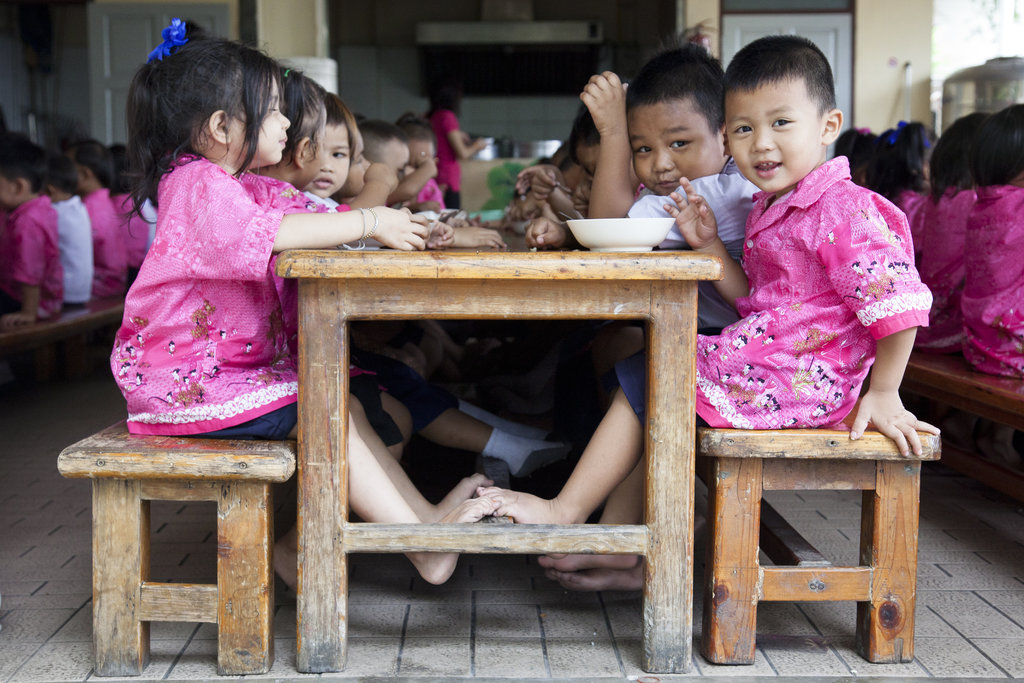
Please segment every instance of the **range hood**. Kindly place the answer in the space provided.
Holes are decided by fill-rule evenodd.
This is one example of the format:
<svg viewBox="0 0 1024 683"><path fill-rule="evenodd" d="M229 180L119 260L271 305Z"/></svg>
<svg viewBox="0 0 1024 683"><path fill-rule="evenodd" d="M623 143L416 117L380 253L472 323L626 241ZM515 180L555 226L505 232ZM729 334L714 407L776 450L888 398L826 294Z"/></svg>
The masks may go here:
<svg viewBox="0 0 1024 683"><path fill-rule="evenodd" d="M417 24L416 37L420 57L423 91L425 95L430 83L452 78L461 81L464 94L472 95L578 95L592 74L598 72L604 39L602 22L596 21L556 21L506 20L500 21L427 22Z"/></svg>
<svg viewBox="0 0 1024 683"><path fill-rule="evenodd" d="M599 44L603 41L603 25L598 21L462 21L458 22L421 22L416 25L416 43L422 46L480 45L576 45Z"/></svg>

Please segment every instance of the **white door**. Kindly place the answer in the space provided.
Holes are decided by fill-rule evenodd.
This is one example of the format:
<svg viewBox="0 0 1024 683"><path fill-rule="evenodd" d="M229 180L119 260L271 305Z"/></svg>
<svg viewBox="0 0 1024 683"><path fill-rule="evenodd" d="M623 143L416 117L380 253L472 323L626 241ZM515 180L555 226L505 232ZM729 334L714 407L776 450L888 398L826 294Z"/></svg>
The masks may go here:
<svg viewBox="0 0 1024 683"><path fill-rule="evenodd" d="M106 144L126 143L125 103L131 80L139 66L144 63L151 51L162 41L161 32L176 17L192 21L213 35L228 36L229 9L227 2L213 2L204 4L150 3L88 3L87 9L89 60L91 129L93 137Z"/></svg>
<svg viewBox="0 0 1024 683"><path fill-rule="evenodd" d="M727 66L732 57L745 45L766 35L789 34L805 37L817 45L828 59L832 67L836 91L837 107L844 113L844 128L852 124L854 117L852 106L852 17L848 14L726 14L722 16L722 64Z"/></svg>

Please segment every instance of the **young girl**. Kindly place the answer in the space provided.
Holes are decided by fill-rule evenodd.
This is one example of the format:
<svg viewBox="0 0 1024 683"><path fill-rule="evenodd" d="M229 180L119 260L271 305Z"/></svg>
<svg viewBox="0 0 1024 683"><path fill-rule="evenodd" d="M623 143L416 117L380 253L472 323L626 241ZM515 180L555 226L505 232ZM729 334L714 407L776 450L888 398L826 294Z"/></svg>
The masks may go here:
<svg viewBox="0 0 1024 683"><path fill-rule="evenodd" d="M869 128L850 128L839 136L833 146L835 156L845 156L849 161L852 180L859 185L865 185L867 169L874 151L878 136L871 132Z"/></svg>
<svg viewBox="0 0 1024 683"><path fill-rule="evenodd" d="M126 161L126 149L124 145L117 144L109 147L113 164L114 174L114 190L110 196L117 213L121 218L121 234L126 247L127 263L127 287L131 286L145 257L155 231L155 212L150 204L145 205L141 214L133 212L130 195L130 183Z"/></svg>
<svg viewBox="0 0 1024 683"><path fill-rule="evenodd" d="M929 316L930 326L919 329L914 348L937 353L956 353L961 351L963 338L963 318L960 310L964 279L965 237L967 219L974 206L976 197L969 164L970 153L976 132L988 114L977 112L958 119L938 140L930 161L930 194L915 217L920 222L914 247L920 254L918 267L922 280L933 294L933 305Z"/></svg>
<svg viewBox="0 0 1024 683"><path fill-rule="evenodd" d="M694 250L719 256L726 268L719 292L744 316L715 336L698 335L696 410L700 421L713 426L766 429L836 426L851 412L873 360L876 365L849 435L856 440L869 424L894 439L902 453L921 452L917 429L938 432L905 410L897 392L918 324L926 324L930 297L907 258L901 241L910 233L903 214L886 200L852 183L845 157L826 162L826 150L841 129L842 113L835 108L832 71L824 55L810 41L794 36L771 36L753 42L738 52L726 72L725 119L730 149L741 172L760 189L747 222L743 268L729 257L707 205L683 178L688 196L670 195L675 204L666 205ZM634 468L642 453L644 385L631 376L635 363L620 365L621 388L564 488L552 501L503 490L500 511L522 522L581 523Z"/></svg>
<svg viewBox="0 0 1024 683"><path fill-rule="evenodd" d="M296 435L297 364L288 347L277 293L269 266L272 254L290 248L326 248L374 233L385 245L404 250L422 248L426 229L403 212L386 209L338 214L286 214L281 208L261 203L241 181L249 170L280 162L289 122L279 111L280 69L275 62L256 50L222 39L189 40L179 20L173 20L163 43L133 78L127 105L129 163L138 179L131 193L136 211L147 197L156 197L158 209L157 235L125 305L125 314L112 351L111 367L128 403L128 423L131 433L281 439ZM438 506L429 505L401 473L354 403L349 446L352 507L363 519L383 522L474 521L494 510L493 498L466 501L476 480L466 480ZM408 555L427 581L443 582L455 568L455 555ZM294 559L280 552L277 564L286 581L295 582Z"/></svg>
<svg viewBox="0 0 1024 683"><path fill-rule="evenodd" d="M891 201L905 213L911 226L915 263L920 255L921 235L914 229L921 224L916 215L925 200L928 190L927 157L930 150L930 143L927 130L922 123L900 121L897 127L886 131L879 136L865 177L865 186Z"/></svg>
<svg viewBox="0 0 1024 683"><path fill-rule="evenodd" d="M461 209L460 191L461 183L461 172L460 161L470 158L486 146L486 141L481 138L473 139L465 132L460 129L458 115L462 94L461 84L450 80L435 84L429 92L430 108L426 116L434 131L437 140L438 166L437 182L444 195L444 203L448 209Z"/></svg>
<svg viewBox="0 0 1024 683"><path fill-rule="evenodd" d="M410 158L404 182L408 180L410 187L418 185L421 177L423 181L416 194L406 205L413 211L433 211L439 213L445 209L443 194L437 183L436 137L429 122L410 112L402 116L396 123L407 135Z"/></svg>

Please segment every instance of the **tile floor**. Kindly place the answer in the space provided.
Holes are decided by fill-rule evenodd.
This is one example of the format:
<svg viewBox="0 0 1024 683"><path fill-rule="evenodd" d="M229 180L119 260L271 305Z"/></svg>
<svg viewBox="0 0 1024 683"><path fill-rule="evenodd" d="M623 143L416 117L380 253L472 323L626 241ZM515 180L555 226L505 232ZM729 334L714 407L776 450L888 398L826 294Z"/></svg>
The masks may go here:
<svg viewBox="0 0 1024 683"><path fill-rule="evenodd" d="M640 667L640 598L635 593L573 594L546 580L530 557L465 556L452 580L439 588L422 583L401 556L353 556L348 670L322 678L508 679L663 680L675 677L645 676ZM853 651L854 604L837 603L767 604L759 610L757 663L749 667L715 667L696 655L690 677L951 678L1024 678L1024 511L1020 504L938 466L927 465L922 495L916 661L902 665L871 665ZM62 480L54 466L60 448L120 418L124 406L114 384L101 372L86 379L33 386L0 385L0 681L77 681L91 678L90 493L86 480ZM215 563L210 504L163 504L153 506L154 579L208 579ZM859 495L821 492L772 495L771 502L821 550L838 561L854 562L859 515ZM152 661L142 679L216 679L214 626L180 623L152 626ZM275 627L277 661L266 678L294 677L295 603L279 593ZM699 631L699 601L694 620Z"/></svg>

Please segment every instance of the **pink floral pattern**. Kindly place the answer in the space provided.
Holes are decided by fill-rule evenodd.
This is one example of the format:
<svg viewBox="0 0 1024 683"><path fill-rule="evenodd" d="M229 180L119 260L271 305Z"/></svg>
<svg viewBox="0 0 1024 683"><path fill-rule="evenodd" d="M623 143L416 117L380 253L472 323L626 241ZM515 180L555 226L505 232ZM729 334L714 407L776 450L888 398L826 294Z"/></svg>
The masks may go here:
<svg viewBox="0 0 1024 683"><path fill-rule="evenodd" d="M873 361L877 339L907 328L926 324L931 298L908 255L909 229L904 214L884 198L851 182L847 158L839 157L812 172L788 195L769 205L770 193L758 193L747 222L743 261L751 292L735 302L742 318L716 336L699 336L697 359L697 412L713 426L761 429L837 426L853 407Z"/></svg>
<svg viewBox="0 0 1024 683"><path fill-rule="evenodd" d="M966 359L981 372L1014 377L1024 377L1024 188L1003 185L978 188L976 205L967 222L965 257L965 282L961 303L966 335L963 348Z"/></svg>

